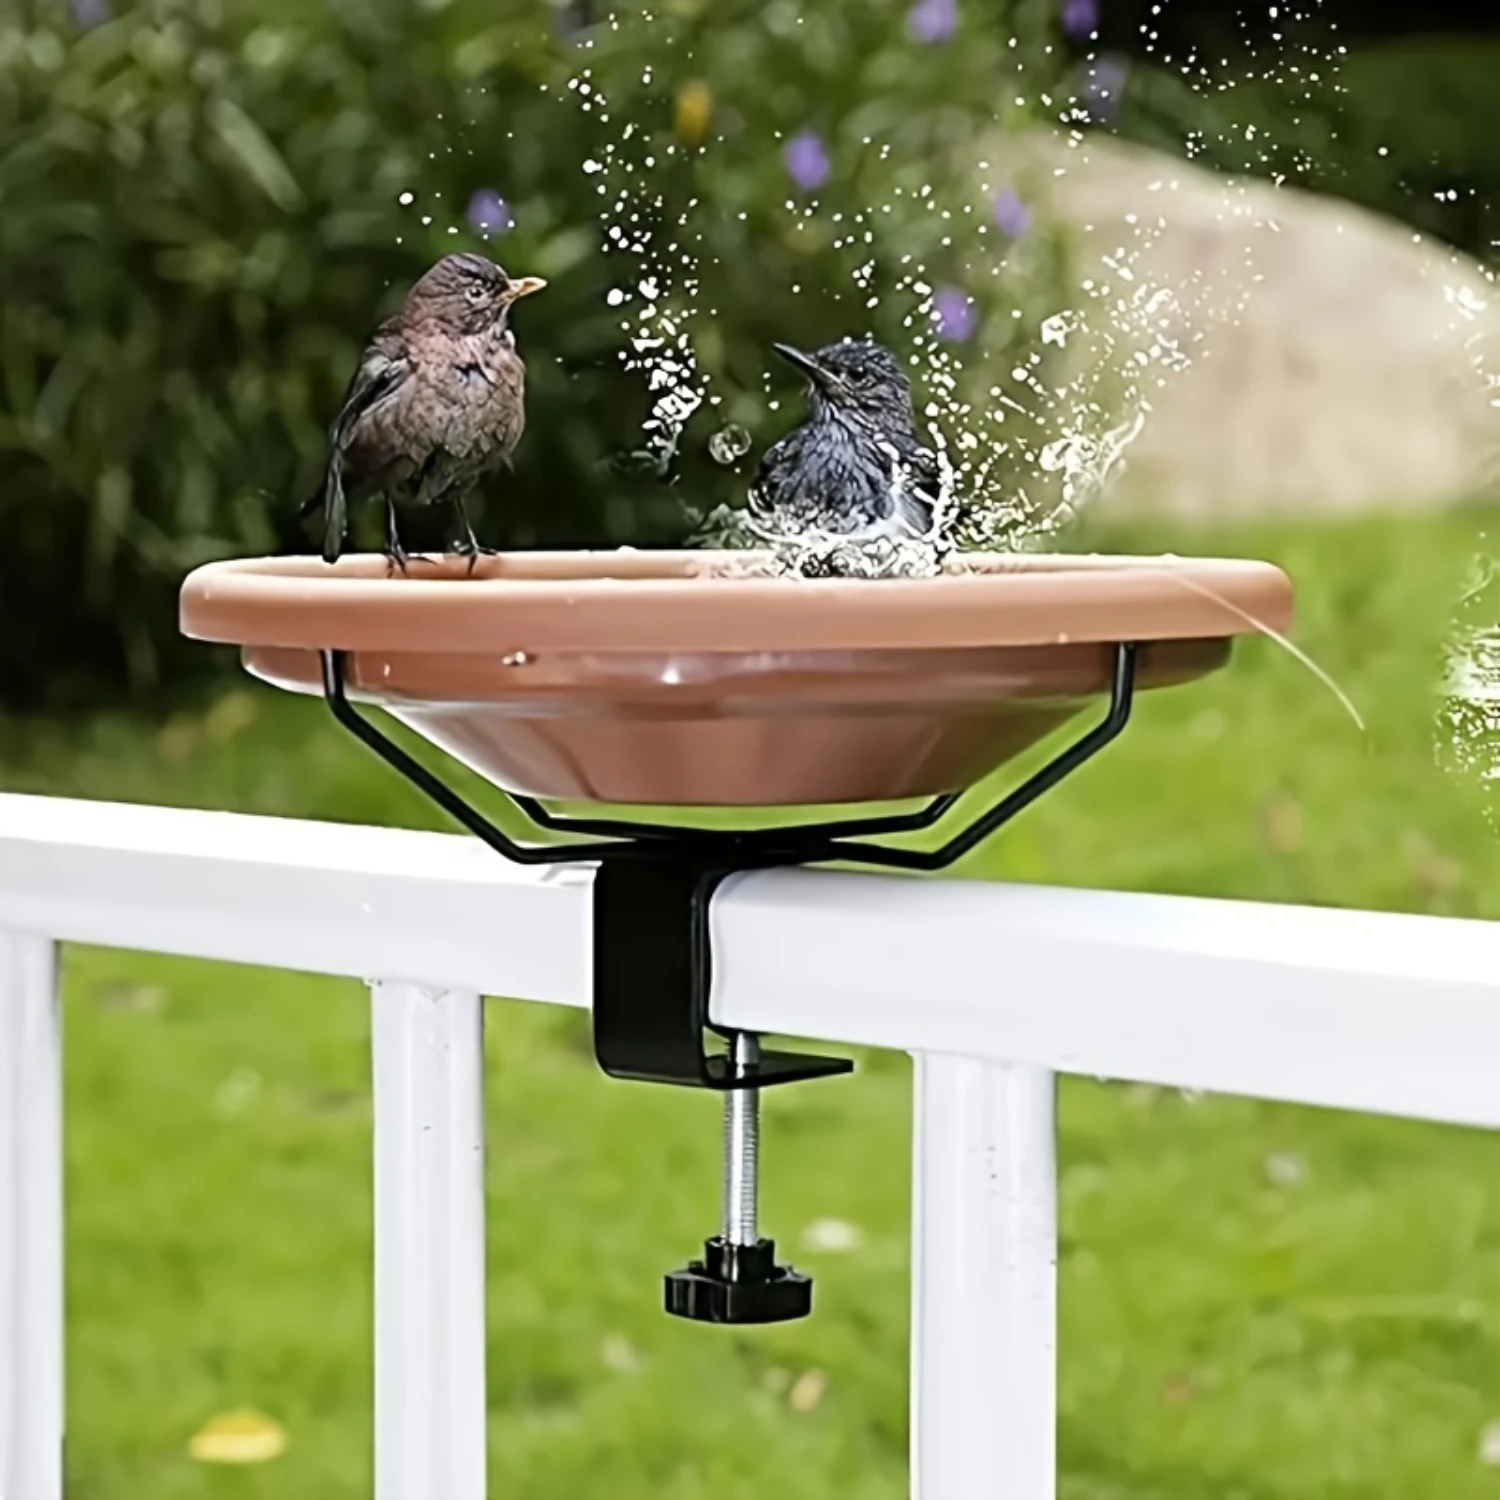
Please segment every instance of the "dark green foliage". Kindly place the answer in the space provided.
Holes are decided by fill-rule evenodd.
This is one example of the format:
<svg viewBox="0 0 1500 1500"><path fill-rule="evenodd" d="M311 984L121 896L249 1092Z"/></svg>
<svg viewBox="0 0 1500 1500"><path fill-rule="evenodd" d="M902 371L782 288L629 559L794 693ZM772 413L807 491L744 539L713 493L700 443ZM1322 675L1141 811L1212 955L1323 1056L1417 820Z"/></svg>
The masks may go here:
<svg viewBox="0 0 1500 1500"><path fill-rule="evenodd" d="M873 254L879 287L906 253L944 269L936 214L890 215L875 246L834 249L834 213L889 199L894 186L960 176L984 124L1024 117L1013 82L1018 56L1041 58L1050 5L970 7L959 38L925 47L908 36L904 5L853 0L669 6L663 20L572 32L575 11L505 0L144 0L91 27L104 3L23 4L0 11L0 614L0 704L89 703L109 681L147 690L209 659L175 636L175 589L185 569L217 555L314 546L292 516L317 479L324 435L365 334L437 255L477 240L462 218L472 192L489 187L505 197L515 226L491 247L507 265L554 281L516 320L531 371L530 425L514 473L493 486L481 530L492 545L665 542L682 530L681 496L705 505L732 498L743 477L701 460L708 433L730 416L766 442L788 419L766 413L762 378L769 341L871 330L899 343L910 301L867 313L848 276ZM660 245L695 198L688 240L704 268L694 346L726 404L690 427L679 489L613 461L639 442L645 381L619 369L620 315L603 298L619 268L602 252L598 184L580 164L632 122L640 160L654 153L646 213ZM806 128L822 135L833 167L818 220L795 234L781 138ZM712 108L702 153L677 103L684 85L702 81ZM610 100L608 121L582 111L566 80L582 64ZM416 545L440 542L415 526Z"/></svg>
<svg viewBox="0 0 1500 1500"><path fill-rule="evenodd" d="M1500 37L1422 34L1343 41L1319 7L1281 22L1280 44L1263 35L1247 48L1228 7L1183 24L1174 57L1202 60L1191 81L1159 52L1132 62L1118 126L1123 135L1191 156L1206 166L1274 178L1357 202L1485 259L1494 259L1500 230Z"/></svg>

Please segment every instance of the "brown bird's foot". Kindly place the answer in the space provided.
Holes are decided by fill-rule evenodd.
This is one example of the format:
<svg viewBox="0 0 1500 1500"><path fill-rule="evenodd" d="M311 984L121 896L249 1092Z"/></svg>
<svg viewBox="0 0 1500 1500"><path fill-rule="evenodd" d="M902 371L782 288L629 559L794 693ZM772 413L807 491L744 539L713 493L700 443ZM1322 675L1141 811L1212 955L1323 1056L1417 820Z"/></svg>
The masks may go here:
<svg viewBox="0 0 1500 1500"><path fill-rule="evenodd" d="M453 548L454 555L468 559L467 573L472 576L480 556L498 556L497 549L481 546L471 534L467 539L456 542Z"/></svg>
<svg viewBox="0 0 1500 1500"><path fill-rule="evenodd" d="M387 524L387 544L385 550L387 561L387 577L393 576L399 570L403 577L407 575L410 561L410 557L402 545L399 536L395 505L388 494L386 500Z"/></svg>
<svg viewBox="0 0 1500 1500"><path fill-rule="evenodd" d="M454 553L468 558L468 572L471 577L479 557L497 555L494 549L484 547L479 543L468 515L464 499L461 494L455 493L452 498L455 514L463 530L463 538L454 544Z"/></svg>
<svg viewBox="0 0 1500 1500"><path fill-rule="evenodd" d="M408 576L411 565L418 564L436 567L440 565L440 559L421 553L411 554L406 552L404 548L398 547L387 547L385 554L387 562L387 577L394 576L398 571L403 576Z"/></svg>

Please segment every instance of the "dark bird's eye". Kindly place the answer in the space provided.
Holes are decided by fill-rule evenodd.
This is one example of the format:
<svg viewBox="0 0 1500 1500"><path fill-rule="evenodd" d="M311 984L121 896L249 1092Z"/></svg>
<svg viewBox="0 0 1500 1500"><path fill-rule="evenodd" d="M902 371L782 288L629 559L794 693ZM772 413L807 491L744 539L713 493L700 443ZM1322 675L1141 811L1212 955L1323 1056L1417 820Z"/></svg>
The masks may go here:
<svg viewBox="0 0 1500 1500"><path fill-rule="evenodd" d="M481 284L477 282L472 282L465 288L465 296L470 302L477 303L487 299L487 289Z"/></svg>

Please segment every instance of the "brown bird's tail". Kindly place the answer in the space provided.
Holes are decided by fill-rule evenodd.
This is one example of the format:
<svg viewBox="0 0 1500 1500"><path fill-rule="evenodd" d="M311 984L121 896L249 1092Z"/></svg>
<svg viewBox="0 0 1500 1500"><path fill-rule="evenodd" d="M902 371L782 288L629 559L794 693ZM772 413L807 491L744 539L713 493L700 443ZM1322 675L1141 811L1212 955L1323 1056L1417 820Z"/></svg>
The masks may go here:
<svg viewBox="0 0 1500 1500"><path fill-rule="evenodd" d="M303 502L298 511L299 518L306 518L321 506L324 512L323 558L330 565L339 559L346 536L346 500L343 481L342 454L335 448L330 458L323 485Z"/></svg>

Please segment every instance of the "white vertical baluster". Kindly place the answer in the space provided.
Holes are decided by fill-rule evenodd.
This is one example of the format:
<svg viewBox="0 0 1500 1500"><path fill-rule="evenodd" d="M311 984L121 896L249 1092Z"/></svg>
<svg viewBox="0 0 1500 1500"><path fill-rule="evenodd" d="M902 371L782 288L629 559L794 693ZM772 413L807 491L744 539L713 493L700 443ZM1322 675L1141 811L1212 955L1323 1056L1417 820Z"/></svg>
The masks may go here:
<svg viewBox="0 0 1500 1500"><path fill-rule="evenodd" d="M914 1105L911 1432L913 1500L1052 1500L1055 1494L1056 1346L1056 1185L1054 1075L1046 1069L919 1053L914 1059Z"/></svg>
<svg viewBox="0 0 1500 1500"><path fill-rule="evenodd" d="M62 1192L60 1044L56 945L47 938L0 931L0 1500L62 1500L63 1365Z"/></svg>
<svg viewBox="0 0 1500 1500"><path fill-rule="evenodd" d="M485 1363L482 1001L473 991L434 990L404 982L372 983L375 1204L375 1500L483 1500L485 1492Z"/></svg>

